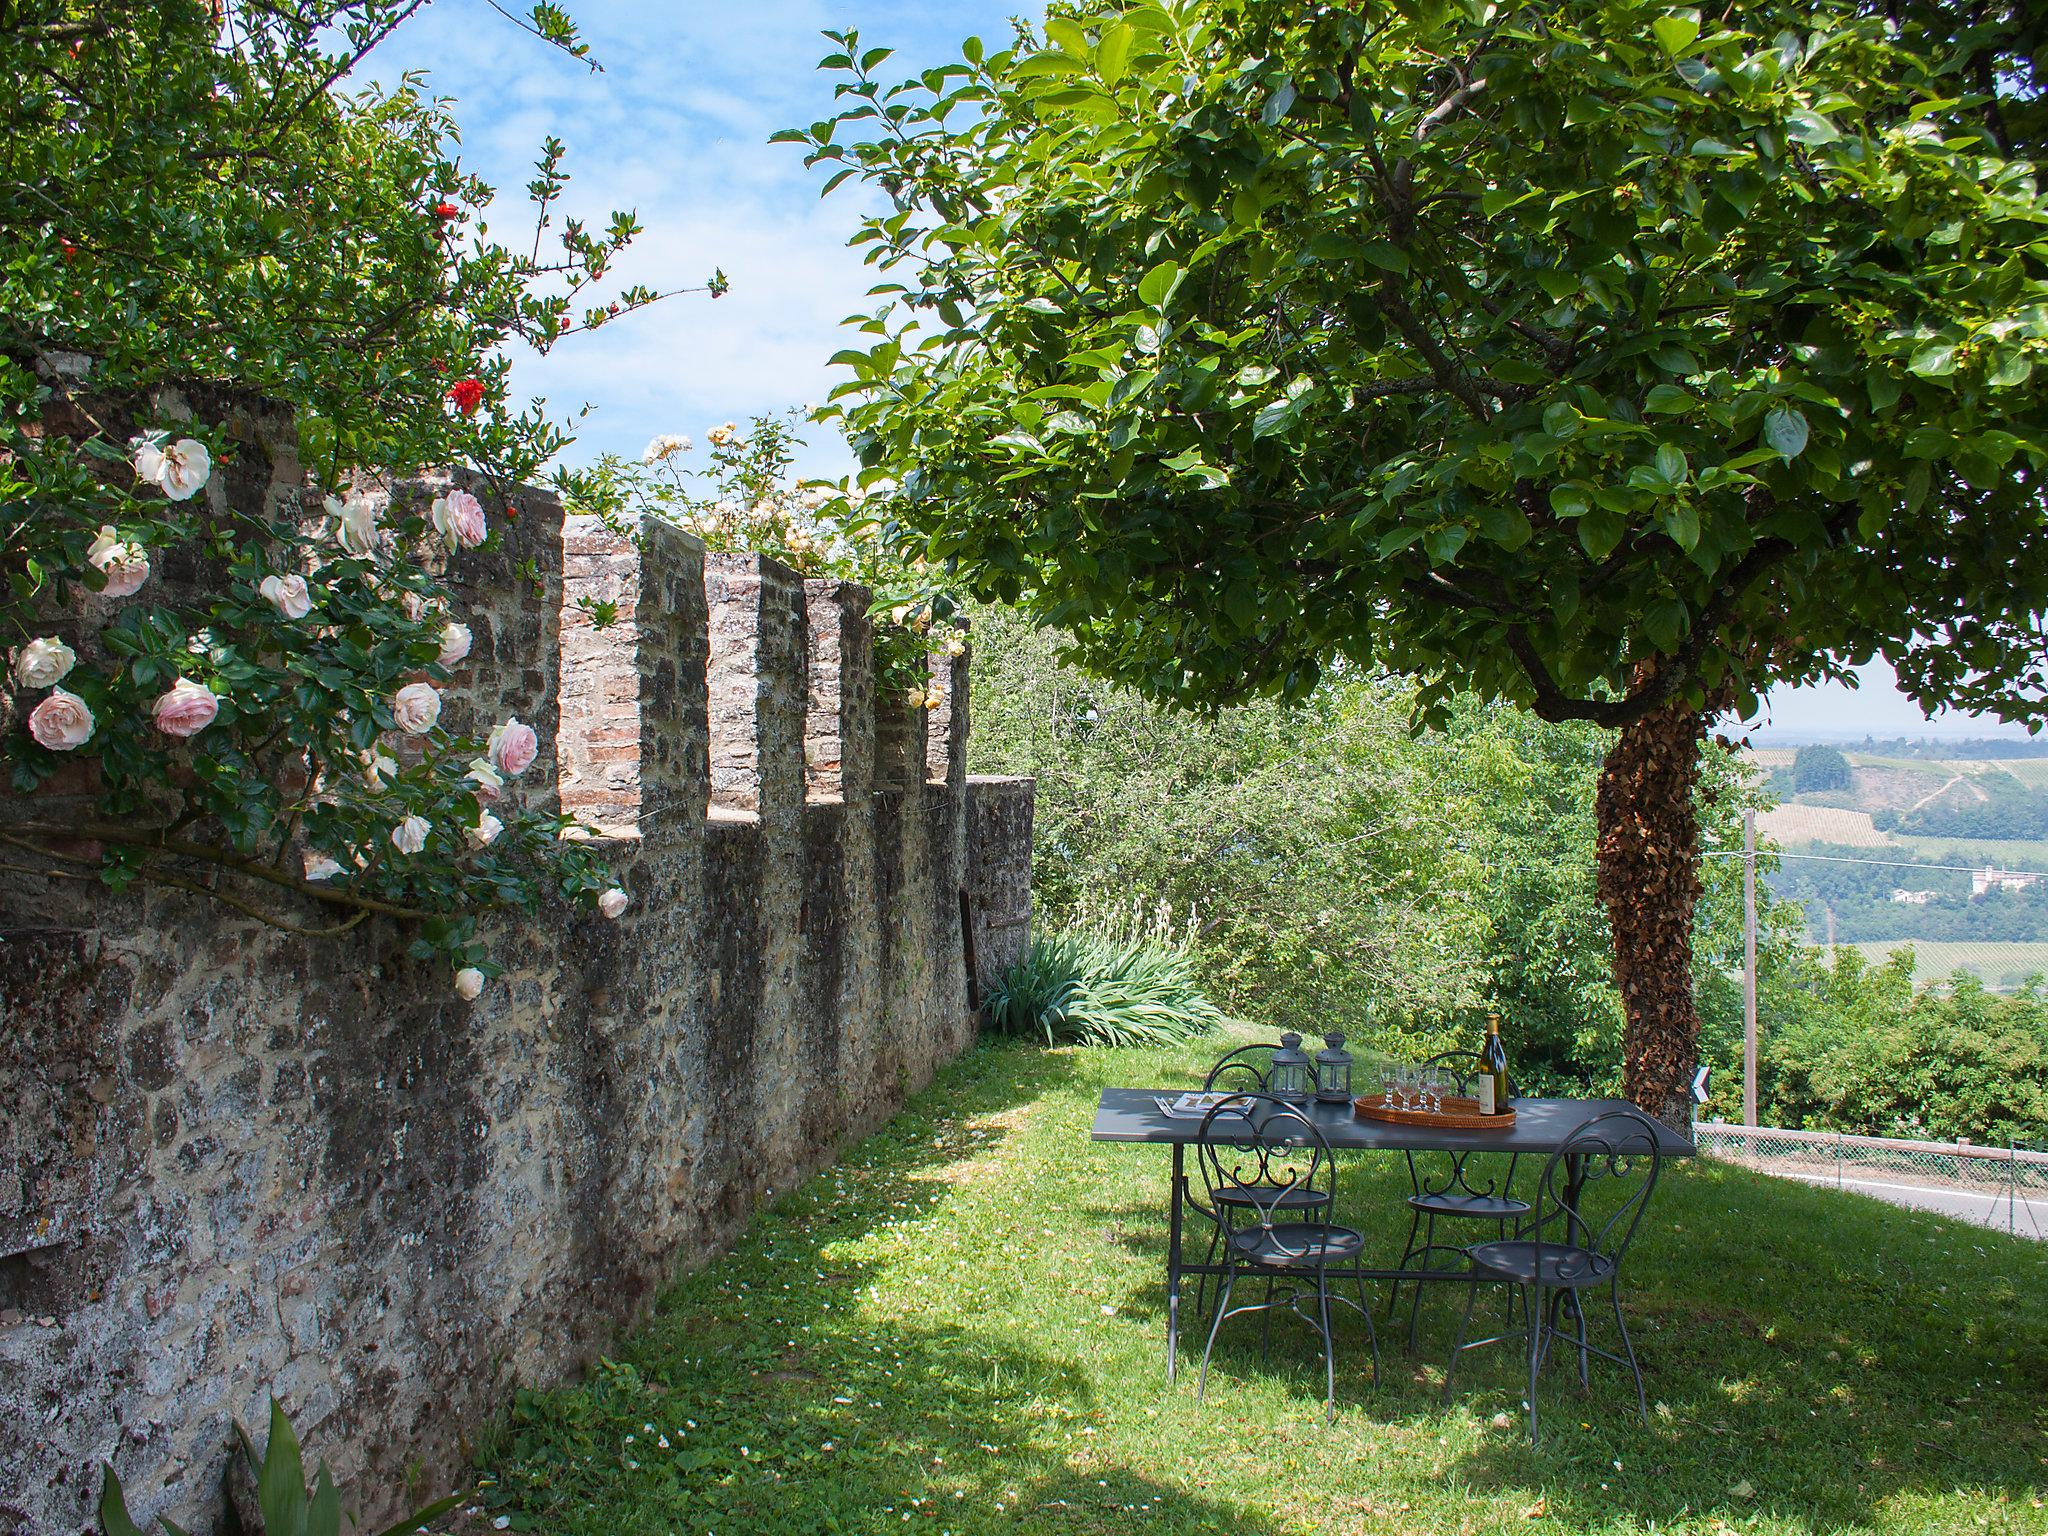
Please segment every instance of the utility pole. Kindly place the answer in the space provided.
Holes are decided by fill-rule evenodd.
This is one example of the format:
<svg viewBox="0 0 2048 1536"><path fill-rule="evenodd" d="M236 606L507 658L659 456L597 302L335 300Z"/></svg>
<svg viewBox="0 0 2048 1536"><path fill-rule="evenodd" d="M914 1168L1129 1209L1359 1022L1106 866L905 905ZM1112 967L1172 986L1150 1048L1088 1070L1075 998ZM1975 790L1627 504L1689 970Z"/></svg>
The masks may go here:
<svg viewBox="0 0 2048 1536"><path fill-rule="evenodd" d="M1758 1039L1757 972L1756 827L1756 811L1748 808L1744 813L1744 1030L1743 1110L1745 1126L1757 1125L1757 1061Z"/></svg>

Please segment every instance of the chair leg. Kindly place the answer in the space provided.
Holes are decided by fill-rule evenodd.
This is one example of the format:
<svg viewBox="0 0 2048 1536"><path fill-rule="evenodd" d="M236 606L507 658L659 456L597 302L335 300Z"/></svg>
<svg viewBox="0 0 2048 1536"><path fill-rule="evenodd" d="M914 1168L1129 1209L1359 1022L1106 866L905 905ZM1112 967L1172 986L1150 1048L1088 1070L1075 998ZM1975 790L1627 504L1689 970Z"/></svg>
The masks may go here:
<svg viewBox="0 0 2048 1536"><path fill-rule="evenodd" d="M1260 1354L1261 1368L1267 1368L1270 1362L1271 1323L1276 1282L1275 1277L1269 1275L1266 1284L1262 1322Z"/></svg>
<svg viewBox="0 0 2048 1536"><path fill-rule="evenodd" d="M1503 1292L1503 1314L1504 1328L1512 1329L1516 1299L1520 1292L1520 1286L1507 1286ZM1506 1242L1509 1236L1507 1218L1501 1217L1496 1219L1496 1241Z"/></svg>
<svg viewBox="0 0 2048 1536"><path fill-rule="evenodd" d="M1198 1277L1198 1289L1195 1301L1195 1315L1199 1318L1206 1303L1208 1285L1211 1277L1205 1273ZM1220 1229L1212 1226L1205 1264L1213 1265L1221 1242L1222 1234Z"/></svg>
<svg viewBox="0 0 2048 1536"><path fill-rule="evenodd" d="M1577 1321L1577 1339L1582 1393L1590 1390L1589 1357L1587 1342L1587 1322L1582 1301L1575 1290L1570 1297L1571 1309Z"/></svg>
<svg viewBox="0 0 2048 1536"><path fill-rule="evenodd" d="M1372 1384L1376 1389L1379 1384L1379 1370L1376 1331L1367 1301L1366 1282L1360 1275L1356 1280L1359 1295L1360 1311L1368 1332L1368 1342Z"/></svg>
<svg viewBox="0 0 2048 1536"><path fill-rule="evenodd" d="M1639 1411L1646 1428L1649 1423L1646 1396L1642 1374L1619 1306L1618 1277L1610 1283L1610 1300L1615 1320L1634 1379L1639 1401Z"/></svg>
<svg viewBox="0 0 2048 1536"><path fill-rule="evenodd" d="M1205 1400L1206 1378L1216 1338L1223 1320L1229 1309L1229 1303L1234 1285L1235 1276L1234 1269L1223 1277L1218 1301L1209 1332L1199 1376L1197 1397L1198 1403Z"/></svg>
<svg viewBox="0 0 2048 1536"><path fill-rule="evenodd" d="M1319 1264L1316 1270L1321 1332L1326 1368L1326 1423L1334 1423L1334 1345L1331 1326L1330 1301L1326 1266Z"/></svg>
<svg viewBox="0 0 2048 1536"><path fill-rule="evenodd" d="M1447 1358L1446 1376L1442 1392L1442 1400L1446 1405L1450 1402L1453 1379L1457 1363L1468 1336L1471 1317L1478 1292L1480 1277L1475 1268L1468 1286L1468 1296L1452 1351Z"/></svg>
<svg viewBox="0 0 2048 1536"><path fill-rule="evenodd" d="M1420 1212L1411 1207L1411 1223L1401 1259L1395 1268L1405 1270L1414 1251L1415 1239L1420 1222ZM1388 1315L1390 1320L1398 1304L1398 1297L1402 1282L1398 1277L1390 1285L1387 1301Z"/></svg>
<svg viewBox="0 0 2048 1536"><path fill-rule="evenodd" d="M1531 1448L1538 1444L1537 1385L1540 1364L1539 1343L1545 1331L1539 1285L1532 1287L1532 1296L1528 1311L1530 1326L1528 1341L1528 1402Z"/></svg>
<svg viewBox="0 0 2048 1536"><path fill-rule="evenodd" d="M1419 1280L1410 1281L1411 1299L1408 1338L1408 1351L1411 1356L1417 1352L1419 1302L1423 1287ZM1422 1251L1426 1257L1434 1249L1434 1233L1435 1213L1431 1212L1428 1217Z"/></svg>

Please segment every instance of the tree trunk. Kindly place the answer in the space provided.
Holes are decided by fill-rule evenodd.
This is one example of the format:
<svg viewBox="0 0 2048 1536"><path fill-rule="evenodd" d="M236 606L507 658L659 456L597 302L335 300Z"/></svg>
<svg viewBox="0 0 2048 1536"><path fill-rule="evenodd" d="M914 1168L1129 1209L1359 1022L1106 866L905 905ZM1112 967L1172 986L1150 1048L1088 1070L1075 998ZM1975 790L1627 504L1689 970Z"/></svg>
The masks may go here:
<svg viewBox="0 0 2048 1536"><path fill-rule="evenodd" d="M1699 1026L1692 977L1692 931L1700 891L1698 828L1693 801L1707 716L1673 701L1626 725L1604 762L1597 793L1598 896L1610 919L1615 949L1614 974L1626 1014L1624 1092L1639 1107L1680 1131L1689 1124L1689 1077L1697 1061Z"/></svg>

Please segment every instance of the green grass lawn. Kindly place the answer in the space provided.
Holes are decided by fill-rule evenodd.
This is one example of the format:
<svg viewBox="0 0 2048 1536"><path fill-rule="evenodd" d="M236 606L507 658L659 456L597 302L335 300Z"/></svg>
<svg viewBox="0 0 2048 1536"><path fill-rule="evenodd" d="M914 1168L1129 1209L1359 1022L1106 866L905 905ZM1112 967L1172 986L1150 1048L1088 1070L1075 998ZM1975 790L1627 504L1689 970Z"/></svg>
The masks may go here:
<svg viewBox="0 0 2048 1536"><path fill-rule="evenodd" d="M1178 1385L1162 1379L1165 1150L1093 1144L1086 1137L1100 1086L1189 1082L1218 1044L1189 1051L1047 1051L1001 1044L971 1052L886 1129L755 1219L736 1250L674 1286L651 1321L577 1387L522 1393L484 1448L485 1515L556 1536L850 1532L1328 1533L1639 1532L2048 1532L2048 1248L1864 1200L1707 1164L1668 1173L1631 1259L1626 1305L1648 1378L1653 1423L1640 1425L1626 1378L1598 1365L1590 1398L1561 1360L1544 1380L1542 1449L1527 1445L1512 1350L1468 1354L1451 1408L1438 1401L1455 1287L1424 1308L1421 1349L1411 1360L1383 1322L1381 1385L1371 1387L1357 1319L1343 1328L1336 1425L1323 1423L1321 1365L1307 1329L1278 1322L1271 1367L1260 1366L1255 1319L1227 1328L1204 1405L1195 1400L1196 1340ZM1389 1263L1398 1253L1405 1175L1392 1163L1352 1157L1339 1190L1340 1218L1366 1229Z"/></svg>

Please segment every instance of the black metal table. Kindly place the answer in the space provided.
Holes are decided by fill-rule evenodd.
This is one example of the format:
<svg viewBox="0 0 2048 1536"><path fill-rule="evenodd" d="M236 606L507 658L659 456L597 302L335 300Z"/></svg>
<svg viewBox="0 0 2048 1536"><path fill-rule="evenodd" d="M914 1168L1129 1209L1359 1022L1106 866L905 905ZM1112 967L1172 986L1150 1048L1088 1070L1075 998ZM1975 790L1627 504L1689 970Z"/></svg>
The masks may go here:
<svg viewBox="0 0 2048 1536"><path fill-rule="evenodd" d="M1472 1131L1393 1123L1359 1117L1348 1103L1303 1106L1335 1152L1350 1150L1387 1152L1468 1151L1550 1155L1558 1150L1580 1126L1604 1113L1635 1108L1623 1099L1515 1098L1516 1124L1505 1130ZM1188 1274L1223 1274L1224 1265L1186 1262L1182 1253L1183 1209L1188 1194L1185 1149L1200 1139L1201 1120L1170 1117L1161 1111L1156 1100L1177 1098L1185 1089L1104 1088L1090 1135L1094 1141L1169 1145L1172 1149L1167 1286L1168 1311L1167 1374L1171 1380L1176 1372L1181 1281ZM1463 1272L1360 1268L1354 1272L1359 1280L1469 1279ZM1690 1139L1653 1120L1664 1157L1691 1157L1697 1150ZM1577 1179L1567 1169L1567 1200L1576 1192Z"/></svg>

